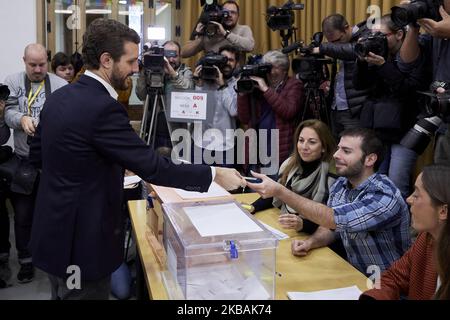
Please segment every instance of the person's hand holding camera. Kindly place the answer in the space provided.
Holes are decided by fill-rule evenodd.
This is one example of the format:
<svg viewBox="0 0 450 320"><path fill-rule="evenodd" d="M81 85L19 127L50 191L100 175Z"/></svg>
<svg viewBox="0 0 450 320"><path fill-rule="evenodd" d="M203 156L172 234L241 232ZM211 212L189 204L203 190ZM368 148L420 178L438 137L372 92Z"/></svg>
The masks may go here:
<svg viewBox="0 0 450 320"><path fill-rule="evenodd" d="M227 32L223 26L223 25L217 22L213 21L211 21L211 23L217 26L217 33L223 36L224 38L227 34Z"/></svg>
<svg viewBox="0 0 450 320"><path fill-rule="evenodd" d="M263 78L252 76L253 77L249 77L257 84L257 87L260 91L264 93L268 91L269 89L269 88L266 82Z"/></svg>
<svg viewBox="0 0 450 320"><path fill-rule="evenodd" d="M34 122L32 117L26 115L22 117L20 121L21 121L21 125L23 130L26 134L30 136L34 136L35 131L35 127Z"/></svg>
<svg viewBox="0 0 450 320"><path fill-rule="evenodd" d="M171 77L172 78L176 78L177 76L177 72L175 71L170 63L166 57L164 57L165 66L164 64L165 73Z"/></svg>
<svg viewBox="0 0 450 320"><path fill-rule="evenodd" d="M214 66L215 70L216 68L217 74L216 82L219 87L222 87L226 85L223 74L220 69L216 66Z"/></svg>
<svg viewBox="0 0 450 320"><path fill-rule="evenodd" d="M377 55L371 52L370 51L368 56L363 59L370 64L372 64L378 66L383 66L386 62L384 58L384 57Z"/></svg>
<svg viewBox="0 0 450 320"><path fill-rule="evenodd" d="M426 18L418 20L418 24L423 27L426 32L432 36L438 38L450 38L450 15L446 11L442 5L439 10L442 20L438 22L431 19Z"/></svg>
<svg viewBox="0 0 450 320"><path fill-rule="evenodd" d="M204 30L205 26L200 22L201 23L198 23L195 30L196 38L197 38L203 35L204 34Z"/></svg>
<svg viewBox="0 0 450 320"><path fill-rule="evenodd" d="M202 87L203 85L203 81L200 76L202 71L203 67L204 66L200 65L196 67L193 74L193 78L197 86Z"/></svg>

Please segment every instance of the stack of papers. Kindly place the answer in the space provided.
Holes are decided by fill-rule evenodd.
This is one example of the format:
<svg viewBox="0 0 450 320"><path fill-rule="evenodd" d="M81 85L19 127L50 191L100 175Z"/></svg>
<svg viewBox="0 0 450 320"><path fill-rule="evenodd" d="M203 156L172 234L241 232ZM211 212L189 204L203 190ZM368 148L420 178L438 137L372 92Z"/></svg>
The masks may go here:
<svg viewBox="0 0 450 320"><path fill-rule="evenodd" d="M289 236L286 234L264 223L260 221L259 221L262 225L274 235L276 239L280 241L282 240L289 239Z"/></svg>
<svg viewBox="0 0 450 320"><path fill-rule="evenodd" d="M288 292L287 294L290 300L358 300L362 293L356 285L351 287L342 288L336 289L319 291L309 292Z"/></svg>
<svg viewBox="0 0 450 320"><path fill-rule="evenodd" d="M230 196L230 193L220 186L217 183L213 182L210 187L207 193L193 192L191 192L179 189L174 189L177 194L184 200L206 199L211 198L223 197Z"/></svg>
<svg viewBox="0 0 450 320"><path fill-rule="evenodd" d="M143 180L138 176L134 175L135 176L126 176L124 179L124 188L131 188Z"/></svg>

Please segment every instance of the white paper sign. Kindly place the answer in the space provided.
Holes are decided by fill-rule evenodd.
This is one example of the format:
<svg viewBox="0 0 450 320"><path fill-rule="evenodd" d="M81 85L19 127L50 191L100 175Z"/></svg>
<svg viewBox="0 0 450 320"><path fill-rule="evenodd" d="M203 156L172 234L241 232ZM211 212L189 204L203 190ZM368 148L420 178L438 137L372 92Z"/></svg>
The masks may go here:
<svg viewBox="0 0 450 320"><path fill-rule="evenodd" d="M181 119L190 120L205 121L207 117L207 93L181 92L172 92L171 97L171 119Z"/></svg>

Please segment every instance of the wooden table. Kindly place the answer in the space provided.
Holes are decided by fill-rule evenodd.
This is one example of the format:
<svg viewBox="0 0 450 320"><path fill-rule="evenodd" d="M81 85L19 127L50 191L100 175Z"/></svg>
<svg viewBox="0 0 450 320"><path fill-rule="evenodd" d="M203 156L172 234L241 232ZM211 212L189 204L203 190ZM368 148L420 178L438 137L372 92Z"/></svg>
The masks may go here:
<svg viewBox="0 0 450 320"><path fill-rule="evenodd" d="M276 300L283 300L288 299L286 293L290 291L311 291L331 289L356 285L362 291L367 290L367 278L347 262L327 247L313 250L307 257L296 257L291 254L291 243L292 239L303 239L307 237L292 230L282 230L278 223L278 209L272 209L257 213L255 217L261 221L286 233L292 238L278 242L276 270L279 275L276 280ZM129 208L139 255L150 300L167 300L168 296L162 281L162 269L153 254L145 235L147 230L146 221L146 201L129 201ZM255 194L235 195L236 200L246 203L251 203L259 197Z"/></svg>

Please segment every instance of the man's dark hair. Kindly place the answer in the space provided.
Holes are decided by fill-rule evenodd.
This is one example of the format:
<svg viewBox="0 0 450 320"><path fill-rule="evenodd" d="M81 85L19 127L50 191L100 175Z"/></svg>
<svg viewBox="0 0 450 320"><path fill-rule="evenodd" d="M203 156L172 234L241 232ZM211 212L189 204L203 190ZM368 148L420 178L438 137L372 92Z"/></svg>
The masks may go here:
<svg viewBox="0 0 450 320"><path fill-rule="evenodd" d="M229 0L225 1L222 5L223 6L226 4L232 4L236 6L237 8L238 15L240 12L240 8L237 2L233 0Z"/></svg>
<svg viewBox="0 0 450 320"><path fill-rule="evenodd" d="M167 44L172 44L178 47L178 50L180 54L181 52L181 47L180 43L174 40L170 40L166 41L163 45L164 48Z"/></svg>
<svg viewBox="0 0 450 320"><path fill-rule="evenodd" d="M55 54L51 61L51 66L53 71L56 72L56 69L60 66L67 66L70 64L72 64L73 66L72 59L62 52L59 52Z"/></svg>
<svg viewBox="0 0 450 320"><path fill-rule="evenodd" d="M83 47L82 51L83 59L87 69L91 69L98 70L100 66L100 58L102 54L109 53L114 61L119 61L124 52L124 48L125 42L132 42L136 44L140 44L140 38L136 31L117 21L109 19L100 18L93 21L89 26L83 37Z"/></svg>
<svg viewBox="0 0 450 320"><path fill-rule="evenodd" d="M346 19L343 15L339 14L332 14L324 19L322 23L322 31L325 33L333 32L334 31L338 31L345 32L346 28L350 25Z"/></svg>
<svg viewBox="0 0 450 320"><path fill-rule="evenodd" d="M407 37L406 36L406 27L400 27L398 26L392 21L391 14L387 14L381 17L381 23L387 26L390 31L395 32L402 30L403 32L403 38Z"/></svg>
<svg viewBox="0 0 450 320"><path fill-rule="evenodd" d="M224 51L227 51L232 53L235 55L235 59L238 63L240 61L240 57L241 53L239 49L237 47L230 45L224 45L226 46L222 46L218 51L219 55L220 54Z"/></svg>
<svg viewBox="0 0 450 320"><path fill-rule="evenodd" d="M363 128L356 128L352 129L347 129L341 133L340 137L346 137L361 138L361 149L363 153L363 158L371 154L377 154L377 160L374 166L374 171L377 172L381 165L384 159L385 148L381 140L377 136L374 131L369 129Z"/></svg>

